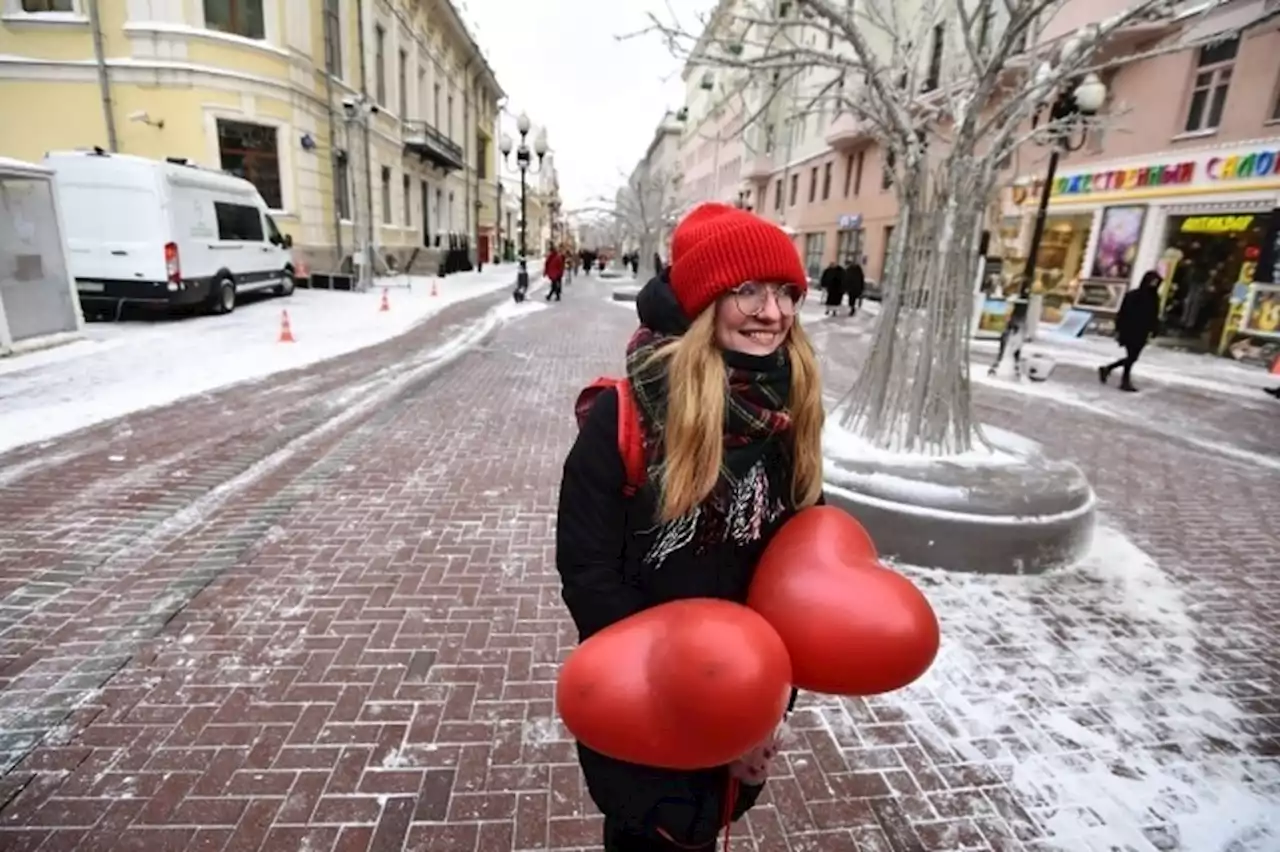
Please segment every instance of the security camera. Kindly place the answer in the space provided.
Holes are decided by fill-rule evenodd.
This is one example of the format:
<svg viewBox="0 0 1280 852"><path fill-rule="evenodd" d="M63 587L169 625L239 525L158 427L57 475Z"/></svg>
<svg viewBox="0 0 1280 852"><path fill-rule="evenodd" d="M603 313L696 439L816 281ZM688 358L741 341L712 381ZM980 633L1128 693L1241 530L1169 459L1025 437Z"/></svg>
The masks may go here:
<svg viewBox="0 0 1280 852"><path fill-rule="evenodd" d="M358 103L356 99L349 97L342 100L342 105L345 116L350 119L356 116L358 108Z"/></svg>
<svg viewBox="0 0 1280 852"><path fill-rule="evenodd" d="M369 103L369 111L371 115L375 115L379 113L379 106L375 103Z"/></svg>

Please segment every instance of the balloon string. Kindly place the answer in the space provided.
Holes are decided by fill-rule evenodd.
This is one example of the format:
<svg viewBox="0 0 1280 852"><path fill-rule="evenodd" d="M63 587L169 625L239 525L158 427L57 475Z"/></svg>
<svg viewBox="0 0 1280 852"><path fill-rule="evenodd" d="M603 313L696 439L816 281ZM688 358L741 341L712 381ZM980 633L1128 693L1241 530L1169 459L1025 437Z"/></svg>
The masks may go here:
<svg viewBox="0 0 1280 852"><path fill-rule="evenodd" d="M730 840L733 812L737 801L739 789L739 783L736 777L729 775L724 806L723 821L725 831L723 848L724 852L730 852Z"/></svg>

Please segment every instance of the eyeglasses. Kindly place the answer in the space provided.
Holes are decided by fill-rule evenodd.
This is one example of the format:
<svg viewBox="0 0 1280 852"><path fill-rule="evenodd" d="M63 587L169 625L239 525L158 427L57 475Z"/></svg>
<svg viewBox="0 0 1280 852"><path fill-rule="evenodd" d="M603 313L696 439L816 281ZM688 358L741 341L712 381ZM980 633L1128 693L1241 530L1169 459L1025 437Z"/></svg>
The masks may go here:
<svg viewBox="0 0 1280 852"><path fill-rule="evenodd" d="M791 284L767 284L755 282L747 282L729 291L734 299L736 307L746 316L757 317L764 311L768 304L768 299L771 294L778 307L779 313L786 317L794 316L803 302L805 293L798 286Z"/></svg>

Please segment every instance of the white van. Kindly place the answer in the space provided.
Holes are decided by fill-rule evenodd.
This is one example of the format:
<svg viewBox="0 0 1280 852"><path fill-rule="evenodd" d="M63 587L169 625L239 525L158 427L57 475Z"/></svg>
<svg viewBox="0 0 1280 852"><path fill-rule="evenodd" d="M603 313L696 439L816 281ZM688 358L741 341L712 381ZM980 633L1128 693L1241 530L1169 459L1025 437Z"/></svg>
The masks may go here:
<svg viewBox="0 0 1280 852"><path fill-rule="evenodd" d="M174 160L161 161L95 150L47 153L43 163L52 169L66 230L71 275L75 278L81 303L87 307L114 306L117 312L127 303L160 307L199 306L219 314L234 311L238 292L270 290L285 297L294 291L292 239L278 230L256 188L247 180Z"/></svg>

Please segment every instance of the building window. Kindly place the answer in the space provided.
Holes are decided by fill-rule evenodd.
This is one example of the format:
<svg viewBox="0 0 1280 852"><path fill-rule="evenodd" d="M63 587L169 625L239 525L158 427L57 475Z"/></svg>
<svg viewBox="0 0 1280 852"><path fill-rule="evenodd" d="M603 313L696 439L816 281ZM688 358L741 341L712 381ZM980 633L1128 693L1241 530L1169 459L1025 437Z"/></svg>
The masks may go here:
<svg viewBox="0 0 1280 852"><path fill-rule="evenodd" d="M402 191L403 225L407 228L412 227L411 183L410 174L406 173L402 177Z"/></svg>
<svg viewBox="0 0 1280 852"><path fill-rule="evenodd" d="M31 14L48 13L72 14L76 12L74 0L22 0L21 7L22 12Z"/></svg>
<svg viewBox="0 0 1280 852"><path fill-rule="evenodd" d="M441 127L440 116L441 94L441 86L438 82L433 85L433 128L438 131Z"/></svg>
<svg viewBox="0 0 1280 852"><path fill-rule="evenodd" d="M261 39L265 37L263 6L263 0L204 0L205 26L211 29L252 39ZM57 2L46 5L62 5ZM25 9L29 0L24 0Z"/></svg>
<svg viewBox="0 0 1280 852"><path fill-rule="evenodd" d="M783 180L780 178L775 181L774 192L774 209L780 211L783 207Z"/></svg>
<svg viewBox="0 0 1280 852"><path fill-rule="evenodd" d="M334 158L333 178L334 182L334 195L336 212L340 220L351 220L350 197L350 177L348 159L345 151L340 151Z"/></svg>
<svg viewBox="0 0 1280 852"><path fill-rule="evenodd" d="M407 72L408 56L406 50L400 50L398 56L398 97L399 115L402 120L408 117L408 99Z"/></svg>
<svg viewBox="0 0 1280 852"><path fill-rule="evenodd" d="M844 266L848 266L854 263L861 264L863 241L863 229L843 230L838 233L837 262Z"/></svg>
<svg viewBox="0 0 1280 852"><path fill-rule="evenodd" d="M423 102L427 96L426 71L424 67L419 67L417 74L417 98L415 102L420 109L415 109L414 117L419 118L424 117L426 113Z"/></svg>
<svg viewBox="0 0 1280 852"><path fill-rule="evenodd" d="M811 169L808 196L808 203L812 204L816 201L818 177L818 169L816 166Z"/></svg>
<svg viewBox="0 0 1280 852"><path fill-rule="evenodd" d="M1190 133L1216 130L1219 126L1224 109L1239 44L1239 36L1210 45L1199 48L1197 67L1190 97L1184 131Z"/></svg>
<svg viewBox="0 0 1280 852"><path fill-rule="evenodd" d="M832 164L829 160L823 167L822 194L822 200L827 201L830 196L832 172Z"/></svg>
<svg viewBox="0 0 1280 852"><path fill-rule="evenodd" d="M887 190L893 186L893 171L896 164L896 157L893 149L886 149L884 153L884 162L882 176L882 190Z"/></svg>
<svg viewBox="0 0 1280 852"><path fill-rule="evenodd" d="M448 229L451 234L455 232L454 209L454 193L450 191L447 198L446 215L446 220L448 223Z"/></svg>
<svg viewBox="0 0 1280 852"><path fill-rule="evenodd" d="M385 29L380 25L375 25L375 96L377 103L385 105L386 101L385 49Z"/></svg>
<svg viewBox="0 0 1280 852"><path fill-rule="evenodd" d="M945 38L945 23L938 23L933 29L931 50L924 88L926 92L937 89L939 85Z"/></svg>
<svg viewBox="0 0 1280 852"><path fill-rule="evenodd" d="M382 212L382 220L384 224L392 224L391 176L391 169L383 165L381 172Z"/></svg>
<svg viewBox="0 0 1280 852"><path fill-rule="evenodd" d="M487 164L488 153L487 146L487 141L483 135L477 133L476 140L476 150L477 154L476 167L477 179L484 180L488 179Z"/></svg>
<svg viewBox="0 0 1280 852"><path fill-rule="evenodd" d="M453 132L454 118L454 99L452 94L447 97L446 114L446 135L448 139L453 140L454 136Z"/></svg>
<svg viewBox="0 0 1280 852"><path fill-rule="evenodd" d="M341 25L339 5L340 0L324 0L323 19L325 46L325 68L330 75L341 78L342 74L342 54Z"/></svg>
<svg viewBox="0 0 1280 852"><path fill-rule="evenodd" d="M798 174L793 174L790 179L788 206L793 206L797 203L798 189Z"/></svg>
<svg viewBox="0 0 1280 852"><path fill-rule="evenodd" d="M857 160L855 168L855 173L853 194L856 197L860 195L865 155L865 151L860 151L857 156Z"/></svg>
<svg viewBox="0 0 1280 852"><path fill-rule="evenodd" d="M855 155L849 154L846 158L846 164L843 194L844 199L850 197L852 183Z"/></svg>
<svg viewBox="0 0 1280 852"><path fill-rule="evenodd" d="M221 168L225 171L248 180L255 186L269 208L275 210L283 209L276 127L219 119L217 125Z"/></svg>
<svg viewBox="0 0 1280 852"><path fill-rule="evenodd" d="M443 192L438 187L435 191L433 218L436 223L436 239L438 244L442 224L447 232L449 224L441 218L441 212L443 205Z"/></svg>
<svg viewBox="0 0 1280 852"><path fill-rule="evenodd" d="M805 234L805 262L806 272L809 277L816 279L821 275L823 257L825 246L825 232Z"/></svg>

